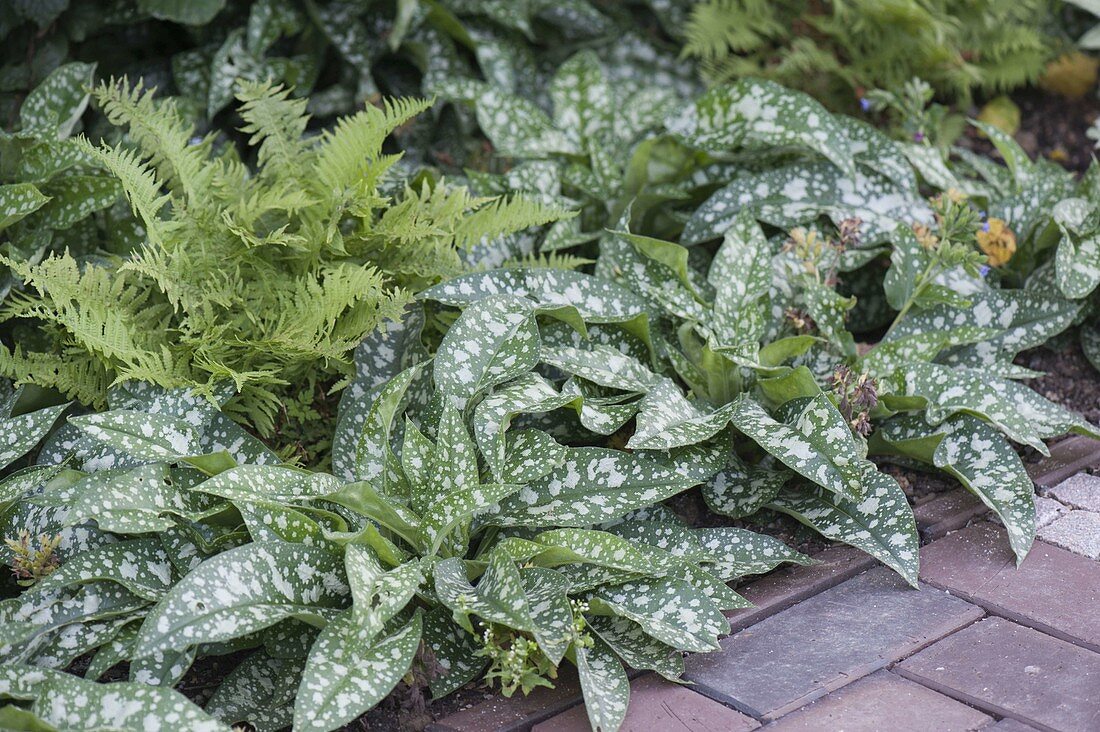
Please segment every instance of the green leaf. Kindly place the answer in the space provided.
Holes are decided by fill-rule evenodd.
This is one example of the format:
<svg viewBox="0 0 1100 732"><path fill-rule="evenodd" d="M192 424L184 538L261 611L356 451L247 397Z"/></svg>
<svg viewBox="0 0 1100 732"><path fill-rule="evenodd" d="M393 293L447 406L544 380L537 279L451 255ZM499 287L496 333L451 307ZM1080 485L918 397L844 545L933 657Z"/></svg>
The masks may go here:
<svg viewBox="0 0 1100 732"><path fill-rule="evenodd" d="M647 633L662 642L675 648L696 652L712 651L719 649L717 637L729 632L729 623L719 609L700 591L687 582L669 577L632 581L595 591L593 596L619 615L635 622Z"/></svg>
<svg viewBox="0 0 1100 732"><path fill-rule="evenodd" d="M227 0L138 0L138 5L140 9L156 18L190 25L201 26L211 21L225 6Z"/></svg>
<svg viewBox="0 0 1100 732"><path fill-rule="evenodd" d="M278 542L248 544L222 553L204 562L181 579L149 613L141 627L134 651L136 656L146 656L159 650L180 649L195 644L225 641L252 633L291 617L322 626L348 603L348 589L339 559L323 549Z"/></svg>
<svg viewBox="0 0 1100 732"><path fill-rule="evenodd" d="M792 549L778 539L737 527L698 528L694 534L701 547L696 559L714 572L716 576L726 581L747 575L763 574L787 562L806 566L813 563L812 559Z"/></svg>
<svg viewBox="0 0 1100 732"><path fill-rule="evenodd" d="M661 381L661 377L653 372L637 360L613 347L600 344L592 344L585 348L561 347L543 349L540 360L565 372L602 386L629 392L647 392Z"/></svg>
<svg viewBox="0 0 1100 732"><path fill-rule="evenodd" d="M572 56L559 67L550 85L550 92L554 107L554 124L557 129L578 136L581 142L594 142L598 135L611 131L614 118L614 98L610 84L595 53L591 51L583 51Z"/></svg>
<svg viewBox="0 0 1100 732"><path fill-rule="evenodd" d="M919 556L919 542L915 521L904 492L893 478L868 465L863 480L867 493L860 499L854 500L818 489L784 488L768 507L788 514L820 532L827 538L849 544L872 555L897 572L912 586L917 587Z"/></svg>
<svg viewBox="0 0 1100 732"><path fill-rule="evenodd" d="M15 417L0 418L0 469L3 469L35 447L46 435L53 426L57 419L70 404L64 404L34 411ZM0 493L0 503L4 500L2 491Z"/></svg>
<svg viewBox="0 0 1100 732"><path fill-rule="evenodd" d="M516 268L464 274L422 292L421 298L435 300L450 306L464 306L493 295L506 294L532 299L540 309L572 306L587 323L626 322L646 313L646 302L625 288L612 282L576 271L533 268Z"/></svg>
<svg viewBox="0 0 1100 732"><path fill-rule="evenodd" d="M707 276L708 280L715 289L715 295L710 326L718 343L724 345L755 344L763 334L767 313L765 306L772 278L772 250L759 226L747 212L742 212L734 221L731 227L726 231L721 245L715 254Z"/></svg>
<svg viewBox="0 0 1100 732"><path fill-rule="evenodd" d="M1067 297L1076 299L1086 297L1100 284L1100 230L1096 207L1083 198L1070 198L1061 201L1054 206L1052 216L1062 235L1056 252L1055 265L1058 286Z"/></svg>
<svg viewBox="0 0 1100 732"><path fill-rule="evenodd" d="M620 616L596 616L589 619L591 630L602 640L631 668L639 670L652 670L672 681L677 681L684 672L684 663L682 654L677 650L655 639L647 633L636 623Z"/></svg>
<svg viewBox="0 0 1100 732"><path fill-rule="evenodd" d="M506 455L499 479L502 483L520 486L540 479L564 462L569 450L544 431L533 429L509 432L507 439Z"/></svg>
<svg viewBox="0 0 1100 732"><path fill-rule="evenodd" d="M68 137L71 133L87 106L95 69L95 64L73 62L62 65L52 71L27 97L20 108L20 119L24 130L53 135L58 139Z"/></svg>
<svg viewBox="0 0 1100 732"><path fill-rule="evenodd" d="M352 611L347 611L336 618L323 630L315 642L303 673L294 708L294 730L329 732L355 719L385 698L410 669L421 641L422 625L419 613L407 626L387 638L377 639L377 632L361 624Z"/></svg>
<svg viewBox="0 0 1100 732"><path fill-rule="evenodd" d="M691 146L709 151L724 152L743 147L751 148L797 146L818 152L849 176L855 176L854 158L849 148L849 139L832 114L810 96L783 87L773 82L757 79L747 79L712 89L667 122L668 129Z"/></svg>
<svg viewBox="0 0 1100 732"><path fill-rule="evenodd" d="M144 538L109 544L75 555L35 584L35 591L40 592L103 580L116 582L143 599L156 602L173 584L173 570L167 555L157 538Z"/></svg>
<svg viewBox="0 0 1100 732"><path fill-rule="evenodd" d="M992 427L971 416L959 415L931 428L918 415L904 415L889 420L872 436L875 452L900 455L925 462L943 470L957 479L996 513L1006 527L1011 545L1019 563L1025 558L1034 540L1035 528L1034 487L1022 461L1010 444Z"/></svg>
<svg viewBox="0 0 1100 732"><path fill-rule="evenodd" d="M93 519L102 530L128 534L149 533L167 530L177 524L172 515L198 518L213 503L204 496L192 494L183 490L165 463L152 463L135 469L102 471L89 474L68 489L62 489L55 499L65 500L70 507L67 522L71 524L84 519Z"/></svg>
<svg viewBox="0 0 1100 732"><path fill-rule="evenodd" d="M559 573L548 568L532 567L521 570L525 593L530 604L532 632L539 646L552 664L559 665L574 637L574 616L568 593L570 583Z"/></svg>
<svg viewBox="0 0 1100 732"><path fill-rule="evenodd" d="M50 199L35 216L33 224L57 230L67 229L94 212L106 208L122 198L123 190L118 181L112 177L85 175L68 175L42 185L42 192Z"/></svg>
<svg viewBox="0 0 1100 732"><path fill-rule="evenodd" d="M780 489L792 476L788 471L771 469L748 465L732 454L728 466L708 480L702 487L701 493L711 511L734 518L743 518L754 514L777 495Z"/></svg>
<svg viewBox="0 0 1100 732"><path fill-rule="evenodd" d="M530 302L518 297L498 296L484 299L469 305L447 333L439 347L434 364L434 377L437 387L446 395L456 399L462 404L493 386L510 380L530 370L537 364L540 344L538 329Z"/></svg>
<svg viewBox="0 0 1100 732"><path fill-rule="evenodd" d="M591 645L587 647L574 643L572 648L588 716L593 730L619 730L625 718L629 702L630 690L629 679L621 663L607 645L594 637Z"/></svg>
<svg viewBox="0 0 1100 732"><path fill-rule="evenodd" d="M424 577L418 562L408 562L386 573L368 549L355 545L348 545L345 556L345 567L353 599L353 612L360 631L365 635L380 633L387 622L405 608L422 584Z"/></svg>
<svg viewBox="0 0 1100 732"><path fill-rule="evenodd" d="M899 311L913 295L919 278L929 263L929 254L919 242L910 226L900 225L895 229L892 239L893 248L890 259L891 265L883 280L883 286L889 306Z"/></svg>
<svg viewBox="0 0 1100 732"><path fill-rule="evenodd" d="M478 124L500 154L523 158L537 158L557 154L579 154L579 147L564 133L555 127L546 114L533 103L494 86L482 85L476 98L476 109Z"/></svg>
<svg viewBox="0 0 1100 732"><path fill-rule="evenodd" d="M294 694L298 687L305 660L274 658L264 653L257 652L250 655L226 676L206 705L206 711L226 724L246 722L258 732L276 732L290 726L293 721Z"/></svg>
<svg viewBox="0 0 1100 732"><path fill-rule="evenodd" d="M58 671L52 671L15 663L0 664L0 698L32 701L31 712L61 730L82 730L86 732L145 732L150 729L149 720L170 721L174 728L194 732L223 732L224 727L184 696L175 690L128 682L100 684Z"/></svg>
<svg viewBox="0 0 1100 732"><path fill-rule="evenodd" d="M71 417L68 422L79 428L87 435L109 447L143 461L174 461L187 456L201 454L199 435L195 427L183 420L160 414L129 410L113 410L103 413Z"/></svg>
<svg viewBox="0 0 1100 732"><path fill-rule="evenodd" d="M324 473L316 473L290 467L261 465L240 465L220 473L194 486L192 490L224 498L231 501L267 501L283 503L311 500L332 494L340 488L340 482L332 476Z"/></svg>
<svg viewBox="0 0 1100 732"><path fill-rule="evenodd" d="M429 685L433 698L441 698L453 692L478 676L488 663L485 657L477 654L481 647L480 638L467 631L454 621L448 608L438 604L424 616L424 644L433 654L442 672L430 680Z"/></svg>
<svg viewBox="0 0 1100 732"><path fill-rule="evenodd" d="M17 222L39 209L48 202L49 198L42 193L36 186L30 183L0 184L0 231Z"/></svg>
<svg viewBox="0 0 1100 732"><path fill-rule="evenodd" d="M629 449L646 449L665 450L699 443L709 439L726 427L732 414L738 407L737 403L731 402L712 412L704 412L687 400L673 381L665 379L654 388L640 401L636 430L627 443Z"/></svg>
<svg viewBox="0 0 1100 732"><path fill-rule="evenodd" d="M476 588L470 584L464 562L455 558L443 560L436 565L434 575L436 593L441 601L452 610L455 618L468 632L474 632L467 615L474 614L486 621L500 623L516 630L532 631L533 624L530 615L530 604L525 591L522 575L516 567L513 559L498 546L490 555L488 565Z"/></svg>
<svg viewBox="0 0 1100 732"><path fill-rule="evenodd" d="M473 422L473 430L482 454L495 478L502 482L529 482L525 480L511 480L502 477L506 458L506 432L513 416L523 413L544 413L564 406L577 399L573 395L559 393L552 383L534 373L527 373L485 397L477 406ZM532 469L541 463L537 461L530 463ZM534 444L529 442L528 447L535 448ZM552 464L553 460L548 457L547 463Z"/></svg>
<svg viewBox="0 0 1100 732"><path fill-rule="evenodd" d="M698 483L695 478L641 457L620 451L600 448L572 448L563 464L538 481L525 486L516 494L501 501L499 514L486 514L485 521L499 525L585 527L616 518L631 510L648 506L685 490Z"/></svg>
<svg viewBox="0 0 1100 732"><path fill-rule="evenodd" d="M759 404L747 398L741 398L730 420L734 426L789 468L811 481L837 494L858 500L863 490L859 460L860 453L849 428L827 397L821 394L814 398L797 400L789 410L788 418L781 422L767 414Z"/></svg>
<svg viewBox="0 0 1100 732"><path fill-rule="evenodd" d="M343 415L333 445L333 469L336 474L349 481L380 481L383 492L387 492L398 482L394 475L399 471L399 465L390 445L394 419L400 410L410 386L420 373L421 367L414 365L401 372L378 390L372 400L356 400Z"/></svg>

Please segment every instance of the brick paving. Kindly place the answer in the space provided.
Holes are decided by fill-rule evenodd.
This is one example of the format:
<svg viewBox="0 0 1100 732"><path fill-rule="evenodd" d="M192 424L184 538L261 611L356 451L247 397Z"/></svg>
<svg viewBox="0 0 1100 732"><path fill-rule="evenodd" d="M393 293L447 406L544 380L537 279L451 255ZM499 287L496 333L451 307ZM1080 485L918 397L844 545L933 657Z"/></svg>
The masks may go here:
<svg viewBox="0 0 1100 732"><path fill-rule="evenodd" d="M1041 495L1036 498L1038 541L1018 568L1002 528L977 500L960 490L942 494L915 508L921 539L921 591L914 590L869 557L847 546L830 547L816 556L817 565L783 569L737 589L756 606L729 613L731 632L717 653L688 656L684 686L650 674L635 675L624 732L880 732L979 730L986 732L1099 732L1100 724L1100 478L1076 472L1100 466L1100 442L1073 437L1051 448L1052 456L1028 468ZM494 699L441 720L431 728L439 732L582 732L590 727L574 676L561 681L557 690L539 689L530 698Z"/></svg>

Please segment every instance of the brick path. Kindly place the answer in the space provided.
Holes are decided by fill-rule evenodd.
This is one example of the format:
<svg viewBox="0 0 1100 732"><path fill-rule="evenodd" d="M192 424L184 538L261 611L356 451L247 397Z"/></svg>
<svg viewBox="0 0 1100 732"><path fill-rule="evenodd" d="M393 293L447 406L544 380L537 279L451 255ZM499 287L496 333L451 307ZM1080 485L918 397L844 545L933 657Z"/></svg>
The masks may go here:
<svg viewBox="0 0 1100 732"><path fill-rule="evenodd" d="M688 685L677 685L651 674L635 674L624 732L734 732L757 729L767 732L889 732L953 730L1095 732L1100 730L1100 496L1100 478L1077 471L1100 466L1100 443L1074 438L1052 448L1052 456L1031 471L1038 488L1039 541L1018 569L1002 529L965 490L942 494L914 509L925 545L921 551L921 591L915 591L868 556L844 546L831 547L817 556L818 564L781 570L739 589L756 607L730 613L732 635L722 641L722 651L686 658ZM564 677L554 690L539 690L528 698L496 699L451 715L429 728L435 732L585 732L589 726L575 677Z"/></svg>

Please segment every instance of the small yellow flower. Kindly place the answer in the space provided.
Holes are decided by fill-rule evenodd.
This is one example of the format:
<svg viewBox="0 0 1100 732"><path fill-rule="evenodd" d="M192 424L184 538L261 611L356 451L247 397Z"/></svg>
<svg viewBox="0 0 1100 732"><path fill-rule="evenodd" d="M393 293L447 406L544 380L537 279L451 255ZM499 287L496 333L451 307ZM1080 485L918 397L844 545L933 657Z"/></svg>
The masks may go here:
<svg viewBox="0 0 1100 732"><path fill-rule="evenodd" d="M967 194L951 186L946 192L946 197L952 202L958 204L965 202L968 198Z"/></svg>
<svg viewBox="0 0 1100 732"><path fill-rule="evenodd" d="M993 267L1001 267L1009 261L1016 251L1017 247L1016 237L1014 233L1006 224L1004 220L997 218L990 218L977 234L978 245L982 252L987 256L989 265Z"/></svg>

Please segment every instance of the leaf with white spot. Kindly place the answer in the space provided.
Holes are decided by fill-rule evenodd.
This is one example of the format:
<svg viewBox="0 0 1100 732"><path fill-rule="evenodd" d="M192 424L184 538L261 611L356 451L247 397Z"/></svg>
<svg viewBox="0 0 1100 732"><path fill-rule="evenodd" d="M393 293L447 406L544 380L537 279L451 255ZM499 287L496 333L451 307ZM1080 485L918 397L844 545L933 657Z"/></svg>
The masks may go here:
<svg viewBox="0 0 1100 732"><path fill-rule="evenodd" d="M0 664L0 698L31 701L31 711L60 730L147 731L160 728L163 723L170 721L172 728L192 732L223 732L225 727L177 691L130 682L100 684L60 671L54 671L13 663Z"/></svg>
<svg viewBox="0 0 1100 732"><path fill-rule="evenodd" d="M792 476L788 471L748 465L735 455L731 455L727 466L707 481L701 488L702 495L711 511L733 518L743 518L754 514L772 500L782 487Z"/></svg>
<svg viewBox="0 0 1100 732"><path fill-rule="evenodd" d="M660 641L675 648L697 652L718 650L718 637L729 632L729 623L716 605L689 583L669 577L637 580L597 590L593 595L593 602L598 601L616 614L634 621L648 634Z"/></svg>
<svg viewBox="0 0 1100 732"><path fill-rule="evenodd" d="M697 529L694 533L701 547L697 560L721 579L728 581L746 575L767 573L785 562L805 566L813 564L813 560L789 547L777 538L736 527L714 527Z"/></svg>
<svg viewBox="0 0 1100 732"><path fill-rule="evenodd" d="M670 380L665 379L654 388L640 401L636 430L627 443L629 449L665 450L695 444L708 440L726 427L732 414L738 407L737 403L731 402L711 412L704 412L684 397L679 388Z"/></svg>
<svg viewBox="0 0 1100 732"><path fill-rule="evenodd" d="M509 432L507 436L507 444L504 461L499 478L503 484L522 485L539 480L564 462L569 450L548 434L538 429L526 429Z"/></svg>
<svg viewBox="0 0 1100 732"><path fill-rule="evenodd" d="M95 64L72 62L57 67L33 90L27 95L20 108L20 120L24 131L31 131L61 139L69 136L88 105L90 88L93 82Z"/></svg>
<svg viewBox="0 0 1100 732"><path fill-rule="evenodd" d="M630 541L613 533L589 529L568 528L543 531L534 539L547 547L533 558L531 562L544 567L556 567L566 564L587 563L641 575L662 576L669 570L669 565L675 561L664 552L648 545L636 546Z"/></svg>
<svg viewBox="0 0 1100 732"><path fill-rule="evenodd" d="M732 346L744 343L756 344L762 336L768 311L768 297L772 275L772 249L759 226L747 212L743 212L733 221L711 263L707 278L716 290L709 326L719 344Z"/></svg>
<svg viewBox="0 0 1100 732"><path fill-rule="evenodd" d="M165 463L153 463L130 470L113 470L89 474L76 483L53 494L55 499L67 500L70 508L67 523L73 524L86 519L94 520L100 529L117 533L133 534L163 531L176 525L172 515L199 518L209 509L217 510L217 503L206 496L191 493L178 484Z"/></svg>
<svg viewBox="0 0 1100 732"><path fill-rule="evenodd" d="M482 85L476 97L476 109L479 126L500 154L523 158L539 158L558 153L565 154L578 154L580 151L575 142L555 126L545 113L532 102L513 95L504 90L491 85Z"/></svg>
<svg viewBox="0 0 1100 732"><path fill-rule="evenodd" d="M785 465L807 479L840 495L858 499L863 489L858 461L860 452L847 425L836 409L822 393L815 398L798 400L787 409L786 419L780 421L772 417L757 403L747 398L740 399L731 419L732 425Z"/></svg>
<svg viewBox="0 0 1100 732"><path fill-rule="evenodd" d="M196 657L197 648L194 647L180 651L168 650L156 652L145 657L133 658L130 662L129 679L134 682L161 687L172 687L179 683L190 669Z"/></svg>
<svg viewBox="0 0 1100 732"><path fill-rule="evenodd" d="M503 480L502 475L505 461L506 445L506 432L513 417L521 413L543 413L562 407L577 399L574 395L560 393L551 382L534 373L527 373L485 397L477 406L473 422L473 431L483 455L495 477L503 482L527 482Z"/></svg>
<svg viewBox="0 0 1100 732"><path fill-rule="evenodd" d="M359 631L366 636L379 633L390 619L403 610L423 583L424 577L418 562L409 562L386 572L368 549L355 545L348 545L345 556L345 568L353 599L353 611Z"/></svg>
<svg viewBox="0 0 1100 732"><path fill-rule="evenodd" d="M292 725L294 698L304 666L304 659L292 659L274 658L258 651L250 655L227 675L206 705L206 711L226 724L247 723L258 732L277 732Z"/></svg>
<svg viewBox="0 0 1100 732"><path fill-rule="evenodd" d="M174 575L170 562L158 539L152 538L143 538L109 544L75 555L35 584L35 591L40 592L103 580L116 582L139 597L155 602L172 586Z"/></svg>
<svg viewBox="0 0 1100 732"><path fill-rule="evenodd" d="M863 481L867 491L861 499L853 500L820 489L784 488L768 507L788 514L830 539L847 543L868 553L896 571L913 586L917 586L919 558L919 541L913 514L903 490L893 478L868 465Z"/></svg>
<svg viewBox="0 0 1100 732"><path fill-rule="evenodd" d="M523 578L514 561L506 552L497 547L490 554L487 567L476 588L468 582L466 566L462 560L454 558L444 560L436 564L434 572L435 591L441 602L451 609L455 619L469 632L475 632L468 616L473 614L488 622L499 623L517 630L531 631L533 626L530 614L530 606L524 587Z"/></svg>
<svg viewBox="0 0 1100 732"><path fill-rule="evenodd" d="M540 345L539 333L530 302L519 297L493 296L470 304L450 329L440 345L434 363L434 380L443 394L458 399L461 404L492 387L517 377L533 368L537 364Z"/></svg>
<svg viewBox="0 0 1100 732"><path fill-rule="evenodd" d="M390 693L410 669L421 641L422 628L419 614L404 628L385 638L377 638L377 632L363 626L352 611L347 611L336 618L323 630L314 644L304 670L294 706L294 730L327 732L350 722L372 708Z"/></svg>
<svg viewBox="0 0 1100 732"><path fill-rule="evenodd" d="M478 676L488 663L486 658L476 653L482 646L477 636L467 631L455 622L449 609L443 605L437 605L424 616L424 644L432 653L442 672L430 680L429 685L433 698L441 698L455 691Z"/></svg>
<svg viewBox="0 0 1100 732"><path fill-rule="evenodd" d="M573 640L574 630L573 612L568 593L570 583L555 570L538 567L531 567L521 570L524 589L529 603L532 633L541 649L552 664L559 665Z"/></svg>
<svg viewBox="0 0 1100 732"><path fill-rule="evenodd" d="M1056 276L1059 289L1069 298L1078 299L1088 296L1100 283L1100 227L1096 207L1084 198L1070 198L1061 201L1055 205L1051 216L1061 232L1055 259Z"/></svg>
<svg viewBox="0 0 1100 732"><path fill-rule="evenodd" d="M672 681L677 681L684 672L683 655L679 650L658 641L644 631L637 623L620 616L592 616L588 622L592 631L601 639L631 668L639 670L651 670Z"/></svg>
<svg viewBox="0 0 1100 732"><path fill-rule="evenodd" d="M67 408L69 404L63 404L12 417L0 418L0 469L3 469L35 447L50 430L63 411Z"/></svg>
<svg viewBox="0 0 1100 732"><path fill-rule="evenodd" d="M576 271L539 268L516 268L471 273L458 276L425 291L419 296L453 306L463 306L494 295L506 294L531 299L540 309L573 306L587 323L618 323L632 320L646 313L646 302L635 294L618 284Z"/></svg>
<svg viewBox="0 0 1100 732"><path fill-rule="evenodd" d="M1022 461L1010 444L991 426L972 416L964 415L953 417L937 426L931 428L918 415L903 415L889 420L873 435L872 443L876 452L900 455L934 465L956 478L996 513L1005 526L1018 563L1023 561L1033 543L1035 532L1034 487Z"/></svg>
<svg viewBox="0 0 1100 732"><path fill-rule="evenodd" d="M661 377L653 372L637 360L613 347L600 344L592 344L585 348L562 347L552 348L544 348L540 356L540 360L570 374L609 388L630 392L646 392L661 381Z"/></svg>
<svg viewBox="0 0 1100 732"><path fill-rule="evenodd" d="M572 645L587 714L593 730L619 730L625 718L629 702L630 690L629 679L621 663L608 646L596 637L588 648L575 643Z"/></svg>
<svg viewBox="0 0 1100 732"><path fill-rule="evenodd" d="M195 427L183 420L159 414L129 410L113 410L101 413L71 417L68 421L96 440L114 449L144 461L174 461L184 457L200 454L199 435Z"/></svg>
<svg viewBox="0 0 1100 732"><path fill-rule="evenodd" d="M19 221L38 210L50 200L43 194L36 186L30 183L0 184L0 231Z"/></svg>
<svg viewBox="0 0 1100 732"><path fill-rule="evenodd" d="M666 122L670 131L691 146L708 151L725 152L739 148L757 148L796 146L818 152L848 175L854 175L855 169L848 136L832 114L810 96L769 81L757 79L745 79L731 84L715 87Z"/></svg>
<svg viewBox="0 0 1100 732"><path fill-rule="evenodd" d="M290 502L311 500L331 494L340 488L340 482L331 475L282 466L254 465L241 465L220 473L194 486L192 490L220 497L232 501L257 501Z"/></svg>
<svg viewBox="0 0 1100 732"><path fill-rule="evenodd" d="M593 144L596 137L611 130L615 114L612 90L595 53L591 51L583 51L572 56L559 67L550 85L550 92L554 107L554 124L557 129L579 136L582 142Z"/></svg>
<svg viewBox="0 0 1100 732"><path fill-rule="evenodd" d="M544 527L549 526L584 527L619 517L629 511L648 506L685 490L699 483L693 476L685 476L679 471L625 452L600 448L572 448L563 465L539 480L521 488L519 492L500 502L500 513L485 516L487 522L503 525Z"/></svg>
<svg viewBox="0 0 1100 732"><path fill-rule="evenodd" d="M339 559L323 549L279 542L249 544L226 551L204 562L181 579L149 613L142 626L135 647L135 655L144 656L160 650L181 649L191 645L229 640L255 632L292 617L321 626L347 605L349 592Z"/></svg>
<svg viewBox="0 0 1100 732"><path fill-rule="evenodd" d="M399 411L409 389L421 370L420 366L414 365L401 372L378 390L373 400L356 400L341 417L341 424L345 418L351 424L337 432L333 445L333 467L336 474L348 481L375 481L380 479L382 491L388 492L400 482L396 475L401 470L390 443L394 420Z"/></svg>

